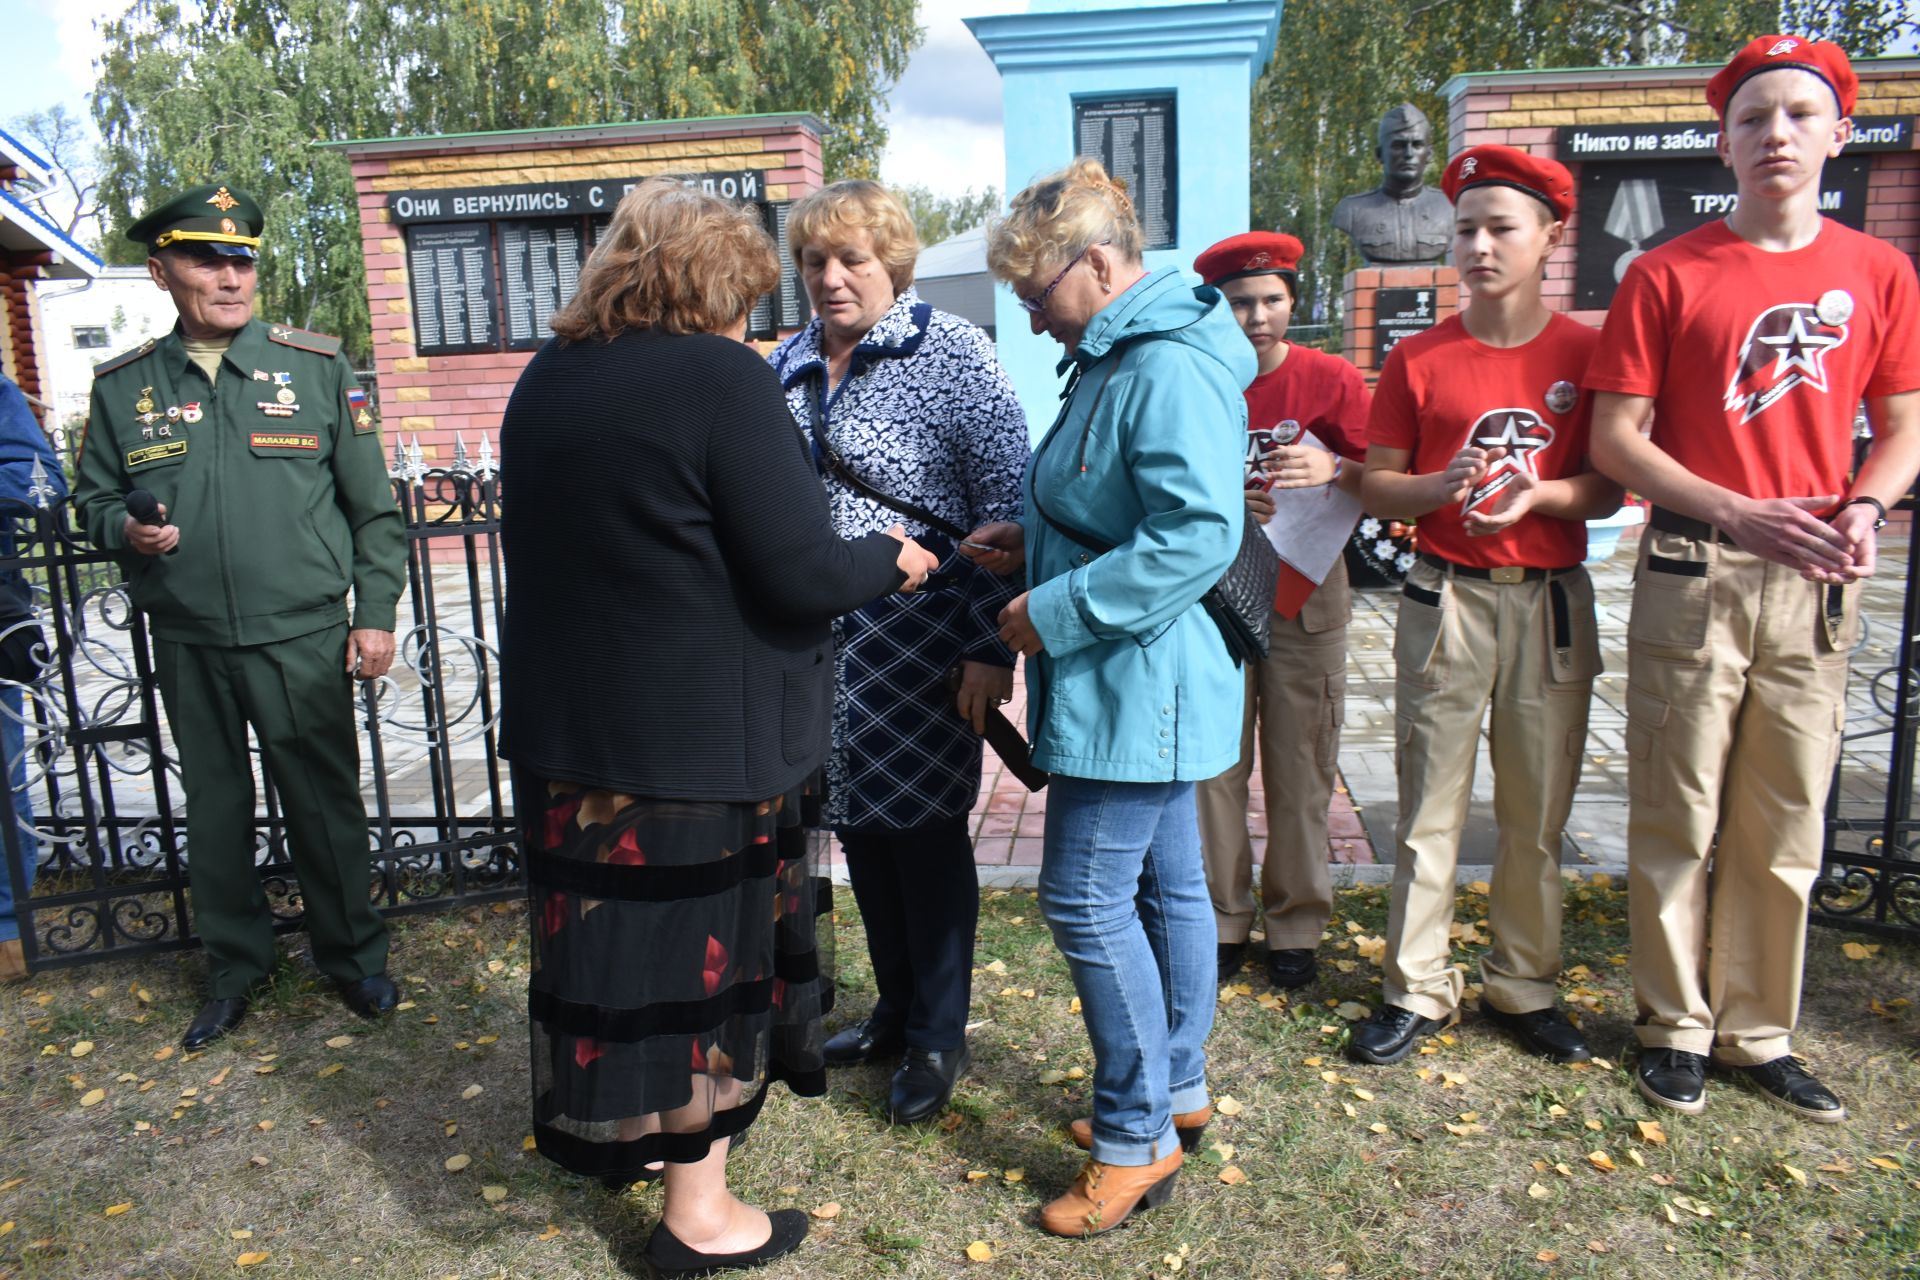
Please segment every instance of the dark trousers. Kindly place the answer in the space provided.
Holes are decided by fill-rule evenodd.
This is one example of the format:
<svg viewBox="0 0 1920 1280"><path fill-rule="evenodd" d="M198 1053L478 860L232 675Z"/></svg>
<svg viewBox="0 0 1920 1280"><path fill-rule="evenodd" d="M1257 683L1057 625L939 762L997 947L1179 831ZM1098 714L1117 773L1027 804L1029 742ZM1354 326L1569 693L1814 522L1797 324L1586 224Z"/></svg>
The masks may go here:
<svg viewBox="0 0 1920 1280"><path fill-rule="evenodd" d="M979 908L979 891L966 815L907 829L841 832L853 894L863 917L878 996L872 1017L883 1026L902 1028L908 1045L931 1051L952 1050L963 1044L971 991L971 973Z"/></svg>
<svg viewBox="0 0 1920 1280"><path fill-rule="evenodd" d="M315 962L328 975L345 983L382 972L387 962L388 930L370 901L371 859L365 810L360 791L352 680L344 671L345 623L312 634L272 644L233 648L155 640L155 675L180 754L186 801L187 855L194 925L207 953L212 998L238 998L271 972L275 958L273 923L255 861L255 789L246 739L251 724L275 779Z"/></svg>

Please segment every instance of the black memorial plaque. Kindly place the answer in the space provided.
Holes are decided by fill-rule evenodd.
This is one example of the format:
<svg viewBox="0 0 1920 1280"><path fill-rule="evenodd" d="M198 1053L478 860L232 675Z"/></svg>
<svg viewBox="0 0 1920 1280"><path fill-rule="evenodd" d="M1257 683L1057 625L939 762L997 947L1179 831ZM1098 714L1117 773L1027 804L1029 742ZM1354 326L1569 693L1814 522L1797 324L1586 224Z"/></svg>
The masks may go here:
<svg viewBox="0 0 1920 1280"><path fill-rule="evenodd" d="M505 325L508 350L527 350L539 347L552 334L549 323L553 314L569 302L578 290L580 269L584 259L582 224L578 219L553 219L534 222L506 222L500 224L501 266L505 295Z"/></svg>
<svg viewBox="0 0 1920 1280"><path fill-rule="evenodd" d="M1074 135L1078 154L1098 158L1111 176L1123 182L1136 207L1147 249L1169 249L1178 244L1176 102L1171 93L1080 99L1074 102Z"/></svg>
<svg viewBox="0 0 1920 1280"><path fill-rule="evenodd" d="M480 222L413 226L406 228L407 256L417 350L421 355L478 353L498 349L495 322L497 295L492 258L491 224Z"/></svg>
<svg viewBox="0 0 1920 1280"><path fill-rule="evenodd" d="M1630 262L1642 253L1684 233L1724 217L1738 201L1735 175L1715 158L1656 160L1632 164L1589 164L1582 167L1577 200L1579 228L1575 265L1575 308L1581 310L1607 309ZM1827 216L1853 229L1864 231L1870 158L1843 155L1824 164L1820 210Z"/></svg>
<svg viewBox="0 0 1920 1280"><path fill-rule="evenodd" d="M1383 367L1389 353L1400 341L1432 328L1437 324L1437 289L1430 287L1382 288L1375 293L1375 367Z"/></svg>

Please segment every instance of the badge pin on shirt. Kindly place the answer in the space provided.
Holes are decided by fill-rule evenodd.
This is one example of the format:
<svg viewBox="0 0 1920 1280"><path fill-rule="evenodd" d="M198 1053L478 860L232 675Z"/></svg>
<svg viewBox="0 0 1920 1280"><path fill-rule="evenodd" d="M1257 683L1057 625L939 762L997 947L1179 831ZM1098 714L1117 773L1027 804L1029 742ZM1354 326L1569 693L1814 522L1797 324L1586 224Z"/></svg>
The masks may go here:
<svg viewBox="0 0 1920 1280"><path fill-rule="evenodd" d="M154 388L150 386L142 388L140 396L135 405L136 413L143 415L152 413L155 407L155 403L152 398Z"/></svg>
<svg viewBox="0 0 1920 1280"><path fill-rule="evenodd" d="M1274 442L1282 446L1292 445L1299 437L1302 429L1300 423L1296 420L1290 418L1281 420L1273 429L1271 435Z"/></svg>
<svg viewBox="0 0 1920 1280"><path fill-rule="evenodd" d="M1565 379L1553 382L1545 393L1544 402L1550 411L1563 414L1571 410L1577 402L1578 391L1574 383Z"/></svg>
<svg viewBox="0 0 1920 1280"><path fill-rule="evenodd" d="M1854 311L1854 301L1850 293L1843 289L1833 289L1827 291L1820 296L1815 306L1816 315L1823 324L1837 327L1846 323L1851 317Z"/></svg>

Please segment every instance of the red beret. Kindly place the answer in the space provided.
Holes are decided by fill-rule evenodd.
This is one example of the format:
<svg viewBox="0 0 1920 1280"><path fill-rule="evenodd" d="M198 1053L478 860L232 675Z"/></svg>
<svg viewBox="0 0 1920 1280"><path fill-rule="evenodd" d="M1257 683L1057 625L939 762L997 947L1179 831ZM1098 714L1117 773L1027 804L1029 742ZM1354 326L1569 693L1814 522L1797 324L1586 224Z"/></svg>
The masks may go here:
<svg viewBox="0 0 1920 1280"><path fill-rule="evenodd" d="M1281 274L1291 279L1297 278L1298 263L1304 254L1304 245L1296 237L1284 233L1257 231L1234 236L1213 245L1196 258L1194 266L1206 284L1215 285L1238 278L1266 274Z"/></svg>
<svg viewBox="0 0 1920 1280"><path fill-rule="evenodd" d="M1722 118L1736 90L1754 75L1785 68L1806 70L1821 78L1834 93L1842 116L1852 115L1857 99L1858 81L1845 51L1835 44L1788 35L1769 35L1756 38L1739 51L1706 85L1706 97L1711 108Z"/></svg>
<svg viewBox="0 0 1920 1280"><path fill-rule="evenodd" d="M1555 160L1500 144L1485 144L1467 149L1454 157L1443 174L1441 186L1448 199L1456 203L1462 192L1479 186L1500 185L1511 187L1537 199L1548 206L1558 220L1565 221L1574 208L1574 182L1567 168Z"/></svg>

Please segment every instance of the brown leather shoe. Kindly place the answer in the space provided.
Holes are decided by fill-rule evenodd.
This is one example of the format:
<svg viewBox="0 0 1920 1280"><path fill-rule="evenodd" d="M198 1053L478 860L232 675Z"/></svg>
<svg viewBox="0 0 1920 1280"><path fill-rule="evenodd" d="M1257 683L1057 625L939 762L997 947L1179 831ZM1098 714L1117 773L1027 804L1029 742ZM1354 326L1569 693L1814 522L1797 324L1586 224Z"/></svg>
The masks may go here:
<svg viewBox="0 0 1920 1280"><path fill-rule="evenodd" d="M1158 1161L1144 1166L1107 1165L1089 1158L1067 1193L1042 1208L1038 1225L1051 1234L1073 1238L1096 1235L1120 1226L1136 1211L1159 1206L1169 1198L1185 1155L1177 1150Z"/></svg>
<svg viewBox="0 0 1920 1280"><path fill-rule="evenodd" d="M1173 1122L1182 1151L1191 1152L1196 1148L1213 1114L1211 1104L1191 1112L1175 1115ZM1091 1150L1093 1141L1092 1122L1089 1118L1080 1118L1072 1121L1069 1126L1070 1139L1082 1150Z"/></svg>
<svg viewBox="0 0 1920 1280"><path fill-rule="evenodd" d="M0 942L0 983L11 983L23 981L28 977L28 971L24 957L24 948L21 940L16 938Z"/></svg>

